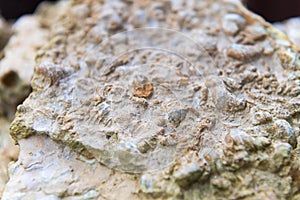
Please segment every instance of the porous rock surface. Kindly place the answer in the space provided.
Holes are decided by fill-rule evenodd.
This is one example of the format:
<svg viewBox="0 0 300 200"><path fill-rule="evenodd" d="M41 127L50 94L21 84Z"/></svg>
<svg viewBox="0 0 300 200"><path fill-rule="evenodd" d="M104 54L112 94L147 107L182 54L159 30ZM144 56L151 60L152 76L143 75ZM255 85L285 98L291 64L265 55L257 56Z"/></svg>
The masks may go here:
<svg viewBox="0 0 300 200"><path fill-rule="evenodd" d="M54 5L42 4L38 10L43 13L37 13L33 15L26 15L17 20L11 27L2 19L0 19L0 48L4 47L1 52L0 65L0 159L0 197L8 180L8 164L12 161L16 161L18 157L18 146L14 145L14 142L9 133L9 126L15 114L17 105L23 102L27 97L31 91L30 80L33 74L33 70L35 63L35 58L38 49L42 47L48 40L49 34L49 22L55 19L55 17L48 18L53 12ZM42 11L47 8L47 12ZM55 14L60 11L55 10Z"/></svg>
<svg viewBox="0 0 300 200"><path fill-rule="evenodd" d="M80 0L72 3L52 27L50 43L38 53L32 85L33 91L26 101L19 107L11 129L12 136L20 145L19 161L10 166L10 178L3 195L3 199L299 199L299 153L300 65L299 54L293 44L282 34L259 17L249 12L237 1L206 0L200 1L140 1L120 0L106 1Z"/></svg>

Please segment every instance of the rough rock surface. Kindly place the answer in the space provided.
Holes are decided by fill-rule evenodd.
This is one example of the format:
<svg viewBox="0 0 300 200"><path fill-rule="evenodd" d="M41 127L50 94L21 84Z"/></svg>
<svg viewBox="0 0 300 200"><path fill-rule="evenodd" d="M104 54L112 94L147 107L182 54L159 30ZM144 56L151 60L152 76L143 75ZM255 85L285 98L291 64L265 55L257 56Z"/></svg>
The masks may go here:
<svg viewBox="0 0 300 200"><path fill-rule="evenodd" d="M56 18L52 13L55 6L43 4L35 15L28 15L21 18L10 28L4 20L0 19L0 48L5 47L1 52L0 67L0 139L1 143L0 148L0 155L1 159L0 168L0 195L2 195L3 190L8 179L8 174L7 169L9 162L18 160L18 147L14 145L14 142L9 134L9 126L15 114L17 105L23 102L28 96L31 91L30 80L33 74L33 70L35 63L35 58L38 49L42 47L48 41L49 33L49 23ZM58 13L57 9L54 13ZM51 16L51 20L47 18ZM44 10L47 8L46 13Z"/></svg>
<svg viewBox="0 0 300 200"><path fill-rule="evenodd" d="M157 1L106 1L80 0L73 3L52 28L51 40L45 49L39 52L32 82L33 91L27 100L18 108L16 117L11 126L11 134L21 147L18 162L10 166L10 179L4 192L3 199L197 199L299 199L299 165L300 62L299 54L291 43L273 27L248 11L236 1L206 0L202 1L186 1L174 0L161 2Z"/></svg>
<svg viewBox="0 0 300 200"><path fill-rule="evenodd" d="M29 78L25 79L24 75L28 77L33 75L34 57L36 53L36 48L35 44L28 40L28 35L25 40L24 34L28 33L28 28L26 22L27 17L19 21L11 29L1 18L0 27L0 46L5 48L1 51L0 68L0 139L1 143L0 148L0 155L1 159L0 168L0 194L2 195L3 190L8 179L8 173L7 169L9 162L17 160L18 154L18 147L14 145L14 142L9 134L9 126L16 110L16 106L22 102L28 95L31 92ZM27 62L31 62L31 66L27 70L24 70ZM15 52L26 52L27 57L20 53ZM31 46L33 50L29 51ZM30 28L37 28L36 26ZM37 32L38 35L38 28Z"/></svg>
<svg viewBox="0 0 300 200"><path fill-rule="evenodd" d="M105 199L104 196L110 196L110 198L117 199L121 197L125 199L132 199L132 193L136 192L138 186L134 177L128 175L115 172L103 166L96 162L91 161L87 162L85 158L77 154L68 147L64 145L57 143L45 136L37 136L19 140L20 150L21 148L18 161L10 166L10 172L13 176L6 187L6 192L10 196L4 195L2 199L58 199L62 198L69 199ZM97 189L100 182L103 188ZM115 186L119 188L116 194Z"/></svg>

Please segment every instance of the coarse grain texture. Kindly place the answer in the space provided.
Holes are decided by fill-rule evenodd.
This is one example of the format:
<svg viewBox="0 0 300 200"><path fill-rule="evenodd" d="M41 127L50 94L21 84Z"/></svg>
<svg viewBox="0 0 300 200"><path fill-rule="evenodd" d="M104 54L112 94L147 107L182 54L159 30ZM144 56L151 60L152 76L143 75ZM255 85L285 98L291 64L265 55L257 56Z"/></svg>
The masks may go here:
<svg viewBox="0 0 300 200"><path fill-rule="evenodd" d="M33 75L33 70L35 63L35 58L38 49L44 45L48 39L50 30L49 27L45 26L43 20L48 17L51 11L43 12L43 16L37 14L24 16L18 20L10 27L0 18L0 48L4 47L1 52L0 65L0 159L0 194L2 197L2 193L6 184L9 179L8 172L8 166L11 161L17 161L19 149L15 144L9 133L9 126L15 114L17 106L25 100L31 91L30 80ZM40 10L46 6L47 5L42 5ZM49 4L48 8L52 8L53 6ZM58 13L57 9L54 13ZM51 19L54 20L55 16Z"/></svg>
<svg viewBox="0 0 300 200"><path fill-rule="evenodd" d="M299 120L300 68L299 53L291 42L275 28L247 10L237 1L206 0L200 1L183 1L177 0L163 1L103 1L82 0L71 3L53 26L50 42L37 56L34 76L32 82L33 92L18 109L15 119L11 126L11 135L20 145L19 161L9 167L11 178L4 192L3 199L29 199L46 197L56 199L235 199L297 199L299 195Z"/></svg>

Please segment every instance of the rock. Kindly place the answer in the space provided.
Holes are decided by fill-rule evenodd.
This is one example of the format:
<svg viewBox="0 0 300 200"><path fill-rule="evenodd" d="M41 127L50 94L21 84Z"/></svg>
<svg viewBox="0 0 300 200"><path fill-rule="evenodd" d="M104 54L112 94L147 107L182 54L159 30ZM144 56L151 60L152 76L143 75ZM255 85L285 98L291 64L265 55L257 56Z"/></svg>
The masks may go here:
<svg viewBox="0 0 300 200"><path fill-rule="evenodd" d="M293 178L299 171L297 147L299 120L297 98L298 69L296 60L289 57L297 54L295 47L264 20L248 11L237 1L205 0L196 2L172 0L168 2L148 1L96 1L82 0L69 3L51 28L50 41L38 54L32 84L33 92L18 109L11 127L11 135L20 146L20 153L17 163L10 165L10 178L3 195L3 199L29 199L38 198L71 199L202 199L276 198L281 199L291 198L298 193L297 181ZM223 15L231 25L228 36L224 33ZM131 13L141 16L141 20L132 19ZM212 44L205 42L206 36Z"/></svg>
<svg viewBox="0 0 300 200"><path fill-rule="evenodd" d="M254 59L261 54L263 49L261 47L248 45L233 44L233 45L228 48L227 51L227 55L230 57L240 60L245 60Z"/></svg>
<svg viewBox="0 0 300 200"><path fill-rule="evenodd" d="M94 159L89 160L77 154L68 147L56 142L45 136L38 136L25 139L19 141L21 151L17 162L10 165L9 169L10 173L10 180L3 195L2 199L58 199L62 198L69 199L105 199L109 197L113 199L120 195L127 199L138 199L130 193L136 188L135 181L127 178L127 175L123 175L119 173L115 173L111 170L97 163ZM116 189L119 194L113 194ZM23 193L19 191L26 189ZM99 188L100 183L103 187Z"/></svg>
<svg viewBox="0 0 300 200"><path fill-rule="evenodd" d="M3 190L9 178L7 167L10 162L17 160L18 154L18 150L9 134L9 125L15 114L16 108L27 97L31 91L30 80L33 74L33 70L35 63L35 58L37 54L37 50L44 45L48 39L49 28L42 28L42 19L37 15L25 16L20 19L10 28L2 18L0 20L0 48L2 49L0 63L0 139L1 143L0 148L0 155L1 159L0 168L0 194L2 195ZM18 110L22 110L22 106L20 106Z"/></svg>
<svg viewBox="0 0 300 200"><path fill-rule="evenodd" d="M285 120L279 120L281 119L274 121L275 129L275 133L274 137L279 138L282 140L280 141L285 141L289 143L290 143L291 146L295 147L297 143L297 142L296 138L295 133L292 126Z"/></svg>
<svg viewBox="0 0 300 200"><path fill-rule="evenodd" d="M212 179L212 185L219 189L224 190L228 189L231 185L230 181L228 181L228 180L224 178L218 177L219 178Z"/></svg>
<svg viewBox="0 0 300 200"><path fill-rule="evenodd" d="M210 170L208 166L207 168L207 161L203 159L201 160L194 158L194 160L190 158L188 159L182 159L180 165L176 166L173 171L173 176L176 183L180 186L186 188L190 186L196 182L201 182L205 181L208 177L210 173Z"/></svg>
<svg viewBox="0 0 300 200"><path fill-rule="evenodd" d="M0 63L0 73L2 74L8 71L15 71L18 75L25 83L29 84L33 74L33 70L35 63L35 58L38 49L42 47L47 42L48 34L48 30L40 27L39 17L35 16L25 16L21 18L13 25L13 29L15 33L11 38L8 43L4 50L4 57Z"/></svg>
<svg viewBox="0 0 300 200"><path fill-rule="evenodd" d="M18 156L18 147L14 145L13 141L9 134L9 127L10 121L4 118L0 118L0 139L1 143L0 148L0 161L1 159L0 166L0 194L2 197L2 193L7 182L9 178L8 175L8 164L12 161L16 161Z"/></svg>
<svg viewBox="0 0 300 200"><path fill-rule="evenodd" d="M0 74L4 74L10 71L15 71L24 83L29 85L33 74L33 70L35 65L35 61L36 57L39 53L39 49L46 45L49 39L49 23L51 23L59 16L57 16L63 9L66 3L63 2L58 4L59 6L54 5L46 3L41 4L34 15L26 15L21 17L14 23L12 27L13 35L8 42L3 51L4 55L0 62Z"/></svg>
<svg viewBox="0 0 300 200"><path fill-rule="evenodd" d="M231 13L226 15L225 15L223 19L222 20L222 27L225 33L229 35L235 35L239 31L244 28L245 28L246 24L246 21L241 15L237 14Z"/></svg>
<svg viewBox="0 0 300 200"><path fill-rule="evenodd" d="M13 24L12 29L14 33L3 50L3 57L0 61L0 115L12 119L15 113L17 106L28 96L31 91L30 83L32 78L35 64L35 59L38 53L38 50L46 44L49 38L49 27L46 27L44 20L46 18L51 17L50 10L41 14L31 15L27 15L20 18ZM52 20L56 20L54 16ZM41 11L44 6L41 6Z"/></svg>
<svg viewBox="0 0 300 200"><path fill-rule="evenodd" d="M273 162L274 168L278 170L279 169L288 164L291 160L291 149L292 149L290 144L286 143L275 143L274 146L274 150L275 148L274 154L272 158L273 158Z"/></svg>
<svg viewBox="0 0 300 200"><path fill-rule="evenodd" d="M300 47L300 38L299 34L300 24L300 19L299 17L295 17L287 20L281 23L275 23L274 26L278 28L285 33L292 42L299 47Z"/></svg>

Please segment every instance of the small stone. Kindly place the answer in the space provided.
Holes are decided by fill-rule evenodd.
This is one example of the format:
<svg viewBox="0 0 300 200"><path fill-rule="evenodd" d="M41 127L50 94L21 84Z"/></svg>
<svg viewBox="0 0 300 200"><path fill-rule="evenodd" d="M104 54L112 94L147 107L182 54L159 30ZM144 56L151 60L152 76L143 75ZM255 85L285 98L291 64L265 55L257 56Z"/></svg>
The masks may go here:
<svg viewBox="0 0 300 200"><path fill-rule="evenodd" d="M290 144L286 143L276 143L273 145L274 149L274 153L272 157L272 161L274 164L275 169L279 169L284 166L291 162L290 157L291 159L291 152L292 148Z"/></svg>
<svg viewBox="0 0 300 200"><path fill-rule="evenodd" d="M282 66L286 69L299 70L300 68L300 61L298 53L294 52L290 49L286 49L288 50L281 51L279 54L279 56Z"/></svg>
<svg viewBox="0 0 300 200"><path fill-rule="evenodd" d="M181 122L185 119L187 112L187 110L185 109L176 109L172 110L169 114L168 112L168 121L176 126L176 127L180 125Z"/></svg>
<svg viewBox="0 0 300 200"><path fill-rule="evenodd" d="M269 146L271 143L270 139L269 139L265 137L257 137L255 138L254 139L254 145L255 145L257 149L263 149Z"/></svg>
<svg viewBox="0 0 300 200"><path fill-rule="evenodd" d="M226 135L225 140L228 146L228 147L237 146L241 146L246 147L246 148L251 150L255 149L254 140L254 138L250 135L244 131L240 129L232 129L229 134Z"/></svg>
<svg viewBox="0 0 300 200"><path fill-rule="evenodd" d="M247 60L254 59L261 55L261 54L263 50L262 48L258 46L246 45L236 44L234 44L227 48L227 56L228 56L235 59L242 60Z"/></svg>
<svg viewBox="0 0 300 200"><path fill-rule="evenodd" d="M222 21L222 27L225 33L232 36L236 34L242 29L246 26L246 21L241 15L237 14L234 14L233 13L225 15Z"/></svg>
<svg viewBox="0 0 300 200"><path fill-rule="evenodd" d="M248 35L247 36L251 39L255 41L260 40L266 37L267 36L267 32L264 27L258 26L251 26L247 28L246 31Z"/></svg>
<svg viewBox="0 0 300 200"><path fill-rule="evenodd" d="M296 138L295 133L292 126L291 127L290 123L285 120L281 119L279 119L274 122L275 127L275 133L274 137L275 137L289 143L293 147L295 147L297 145L297 141Z"/></svg>
<svg viewBox="0 0 300 200"><path fill-rule="evenodd" d="M134 12L132 16L131 15L129 19L129 23L131 23L135 28L139 28L143 26L143 24L145 24L147 20L147 16L145 11L143 10L138 10Z"/></svg>
<svg viewBox="0 0 300 200"><path fill-rule="evenodd" d="M175 177L175 182L179 184L180 186L185 187L190 185L194 182L200 179L201 175L204 173L205 169L201 165L200 163L196 161L191 161L193 162L185 163L185 164L178 167L177 167L173 173L174 179Z"/></svg>
<svg viewBox="0 0 300 200"><path fill-rule="evenodd" d="M134 91L133 93L135 97L136 96L142 98L146 98L150 97L153 93L153 87L152 85L147 78L147 77L141 75L137 75L139 76L136 76L133 83Z"/></svg>
<svg viewBox="0 0 300 200"><path fill-rule="evenodd" d="M224 190L225 190L231 187L231 182L228 180L222 177L215 177L217 178L213 178L211 181L213 186L214 186L219 189Z"/></svg>
<svg viewBox="0 0 300 200"><path fill-rule="evenodd" d="M235 95L234 94L227 91L224 87L218 86L212 90L212 95L216 108L222 111L226 111L227 112L232 113L244 110L246 107L246 102L244 98L240 98Z"/></svg>
<svg viewBox="0 0 300 200"><path fill-rule="evenodd" d="M269 112L258 111L257 113L256 111L253 117L253 122L252 120L253 125L257 125L264 124L271 121L272 119L272 117Z"/></svg>

